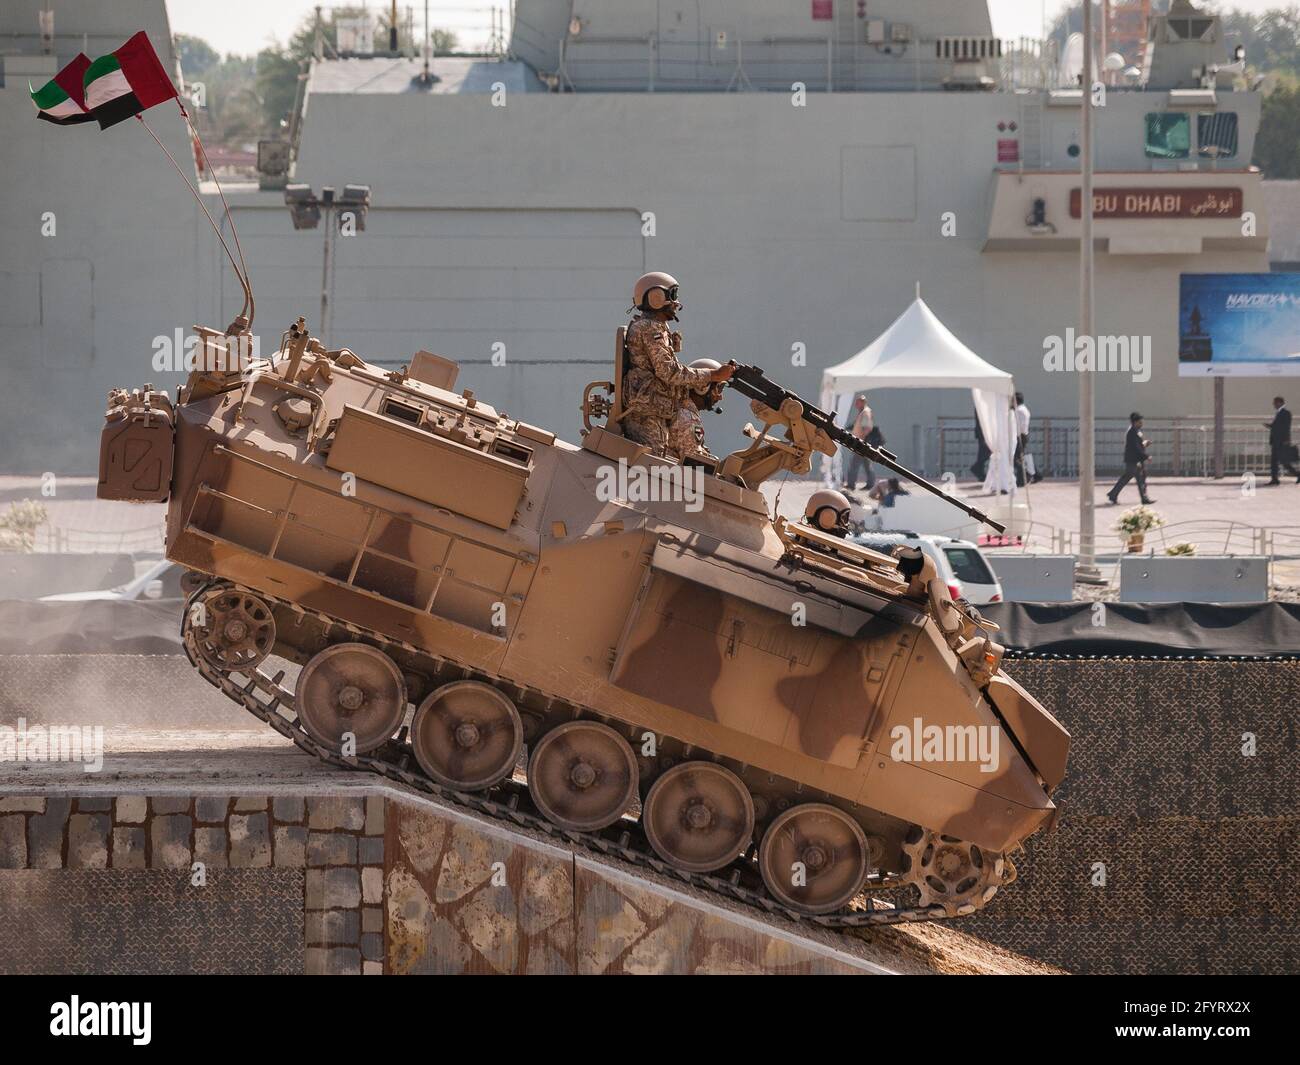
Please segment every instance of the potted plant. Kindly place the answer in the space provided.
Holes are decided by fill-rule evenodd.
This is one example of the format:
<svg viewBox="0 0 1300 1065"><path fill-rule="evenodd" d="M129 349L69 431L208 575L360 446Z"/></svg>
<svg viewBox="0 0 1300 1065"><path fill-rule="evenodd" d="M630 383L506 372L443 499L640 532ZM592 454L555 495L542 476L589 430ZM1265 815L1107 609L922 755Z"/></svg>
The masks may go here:
<svg viewBox="0 0 1300 1065"><path fill-rule="evenodd" d="M1165 555L1173 557L1194 557L1197 549L1195 544L1187 541L1181 541L1166 548Z"/></svg>
<svg viewBox="0 0 1300 1065"><path fill-rule="evenodd" d="M1164 519L1146 505L1139 505L1128 510L1121 514L1114 528L1126 539L1128 553L1138 553L1143 550L1145 533L1164 524Z"/></svg>

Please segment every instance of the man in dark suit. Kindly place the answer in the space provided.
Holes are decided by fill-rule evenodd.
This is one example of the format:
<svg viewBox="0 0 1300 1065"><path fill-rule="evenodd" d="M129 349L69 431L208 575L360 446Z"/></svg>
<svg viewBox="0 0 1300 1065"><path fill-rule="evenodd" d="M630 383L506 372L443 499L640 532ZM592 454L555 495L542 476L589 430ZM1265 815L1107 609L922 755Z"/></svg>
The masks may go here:
<svg viewBox="0 0 1300 1065"><path fill-rule="evenodd" d="M976 412L974 422L974 433L977 444L977 458L970 468L971 472L978 481L982 482L986 479L988 466L992 453L986 442L979 423L978 412Z"/></svg>
<svg viewBox="0 0 1300 1065"><path fill-rule="evenodd" d="M1275 416L1271 421L1263 423L1269 430L1269 438L1271 462L1269 486L1280 485L1280 470L1283 466L1289 473L1297 477L1297 483L1300 483L1300 470L1297 470L1295 451L1291 443L1291 412L1286 408L1284 398L1278 395L1273 401Z"/></svg>
<svg viewBox="0 0 1300 1065"><path fill-rule="evenodd" d="M1136 479L1142 504L1150 504L1156 501L1148 497L1146 484L1145 465L1149 458L1148 451L1148 443L1141 433L1143 422L1142 416L1138 411L1130 414L1130 427L1126 435L1124 457L1125 471L1108 494L1109 501L1113 504L1119 504L1118 495L1130 480Z"/></svg>

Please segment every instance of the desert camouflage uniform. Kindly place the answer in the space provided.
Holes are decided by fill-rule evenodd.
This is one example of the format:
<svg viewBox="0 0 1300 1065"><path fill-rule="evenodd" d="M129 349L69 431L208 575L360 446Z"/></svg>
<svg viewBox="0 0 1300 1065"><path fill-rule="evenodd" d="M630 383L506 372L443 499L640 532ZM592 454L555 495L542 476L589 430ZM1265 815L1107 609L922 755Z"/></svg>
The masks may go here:
<svg viewBox="0 0 1300 1065"><path fill-rule="evenodd" d="M691 404L687 392L692 386L704 386L710 374L684 366L677 357L667 323L639 314L628 327L626 339L629 367L624 383L624 402L627 413L621 423L626 438L648 446L658 455L680 459L683 455L672 446L674 423L684 407Z"/></svg>
<svg viewBox="0 0 1300 1065"><path fill-rule="evenodd" d="M669 431L669 450L680 459L690 454L695 454L713 458L705 443L705 434L698 407L692 402L687 402L680 409Z"/></svg>

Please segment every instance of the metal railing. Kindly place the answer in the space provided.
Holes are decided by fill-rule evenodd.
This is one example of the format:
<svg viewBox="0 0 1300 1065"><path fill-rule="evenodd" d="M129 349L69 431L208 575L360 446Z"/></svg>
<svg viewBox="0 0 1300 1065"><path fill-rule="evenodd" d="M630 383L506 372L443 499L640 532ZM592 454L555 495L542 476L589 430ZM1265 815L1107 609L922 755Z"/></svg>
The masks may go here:
<svg viewBox="0 0 1300 1065"><path fill-rule="evenodd" d="M1127 555L1164 555L1176 544L1189 543L1195 547L1195 557L1263 556L1269 560L1269 587L1300 587L1300 526L1261 527L1227 519L1190 519L1165 525L1143 532L1140 550L1132 551L1130 537L1112 528L1099 529L1094 538L1094 551L1099 562L1114 565L1109 581L1112 586L1118 581L1118 560ZM991 555L1040 553L1059 555L1077 554L1080 545L1077 530L1059 528L1042 522L1030 521L1024 525L1020 536L1001 540L992 537L981 543L982 549Z"/></svg>
<svg viewBox="0 0 1300 1065"><path fill-rule="evenodd" d="M992 41L998 47L955 58L943 54L943 39L924 38L876 43L837 40L835 36L780 36L742 40L719 34L714 38L688 41L666 40L655 32L644 36L570 36L560 41L556 88L562 91L790 91L794 82L802 83L810 92L885 90L890 91L934 90L945 87L1006 89L1050 86L1055 76L1055 53L1035 40Z"/></svg>
<svg viewBox="0 0 1300 1065"><path fill-rule="evenodd" d="M1198 416L1144 419L1143 434L1150 442L1147 476L1210 477L1213 473L1213 418ZM1049 477L1077 478L1078 428L1077 417L1035 417L1030 424L1029 447L1037 472ZM978 447L974 434L974 419L969 417L939 417L938 426L926 429L926 456L937 462L936 476L952 471L963 477L975 461ZM1263 417L1232 416L1225 419L1224 448L1224 475L1267 472L1269 468L1268 430L1261 424ZM1123 471L1124 440L1129 426L1128 418L1098 418L1095 431L1096 473L1111 477Z"/></svg>

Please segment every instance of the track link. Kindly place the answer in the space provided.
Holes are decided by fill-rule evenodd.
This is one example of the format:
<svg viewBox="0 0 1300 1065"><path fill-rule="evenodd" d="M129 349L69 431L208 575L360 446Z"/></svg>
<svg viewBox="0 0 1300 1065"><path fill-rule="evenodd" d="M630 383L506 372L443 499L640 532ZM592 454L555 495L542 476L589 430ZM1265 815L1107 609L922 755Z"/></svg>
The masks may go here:
<svg viewBox="0 0 1300 1065"><path fill-rule="evenodd" d="M308 754L329 765L374 773L389 781L448 803L653 872L745 905L763 913L830 929L852 929L952 919L942 906L902 906L877 896L878 891L899 889L896 883L873 884L870 880L850 908L826 915L810 915L780 904L762 890L752 890L741 883L744 859L738 860L727 875L690 873L669 865L651 850L637 846L636 835L626 825L615 825L597 833L562 829L525 808L527 789L508 780L486 793L469 793L441 786L420 772L402 734L375 751L351 757L342 756L313 740L293 716L294 693L282 685L283 671L272 676L258 667L224 672L208 664L193 646L193 634L187 622L191 603L219 581L200 587L188 600L180 631L187 656L202 678ZM364 628L323 615L258 591L250 594L299 614L311 614L327 624L344 628L388 653L397 649L440 663L468 678L499 686L499 678ZM524 685L509 681L510 686L525 689Z"/></svg>

